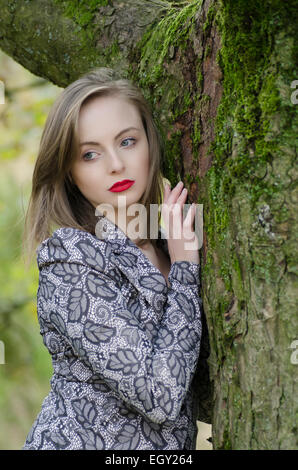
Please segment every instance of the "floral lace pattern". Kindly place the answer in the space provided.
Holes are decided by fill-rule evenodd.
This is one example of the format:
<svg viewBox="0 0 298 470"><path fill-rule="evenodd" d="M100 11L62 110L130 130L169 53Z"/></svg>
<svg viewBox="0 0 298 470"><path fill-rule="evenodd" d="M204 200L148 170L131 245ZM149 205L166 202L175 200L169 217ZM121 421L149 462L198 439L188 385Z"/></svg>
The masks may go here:
<svg viewBox="0 0 298 470"><path fill-rule="evenodd" d="M60 228L38 247L37 260L40 273L37 297L37 312L43 341L52 357L53 373L51 388L27 437L23 449L107 449L124 450L195 449L197 405L194 392L191 386L200 350L201 328L201 300L199 296L199 264L184 261L172 263L168 278L169 288L164 277L135 244L116 226L107 220L108 234L104 239L78 229ZM159 240L167 254L166 240Z"/></svg>

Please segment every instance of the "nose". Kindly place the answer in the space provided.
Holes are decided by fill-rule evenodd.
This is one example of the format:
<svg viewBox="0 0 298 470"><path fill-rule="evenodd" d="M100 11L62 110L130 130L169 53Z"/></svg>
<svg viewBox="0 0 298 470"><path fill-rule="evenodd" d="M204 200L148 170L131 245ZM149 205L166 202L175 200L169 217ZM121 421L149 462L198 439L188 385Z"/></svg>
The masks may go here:
<svg viewBox="0 0 298 470"><path fill-rule="evenodd" d="M122 159L116 150L112 149L108 152L107 164L108 166L108 171L111 173L115 173L122 172L122 171L124 168L124 164Z"/></svg>

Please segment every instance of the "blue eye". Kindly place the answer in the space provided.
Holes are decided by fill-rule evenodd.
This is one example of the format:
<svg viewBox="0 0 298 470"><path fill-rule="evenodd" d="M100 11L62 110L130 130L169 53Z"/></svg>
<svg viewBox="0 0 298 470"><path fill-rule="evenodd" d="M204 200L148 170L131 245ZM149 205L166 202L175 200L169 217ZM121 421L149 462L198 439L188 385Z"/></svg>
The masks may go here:
<svg viewBox="0 0 298 470"><path fill-rule="evenodd" d="M82 158L86 160L87 161L93 160L93 158L86 158L85 159L86 155L91 154L95 154L97 153L93 151L89 151L85 153Z"/></svg>
<svg viewBox="0 0 298 470"><path fill-rule="evenodd" d="M82 159L86 161L91 161L95 159L93 158L88 158L88 155L93 154L98 155L98 153L94 151L89 151L84 154L83 153ZM132 141L132 144L130 145L121 145L124 147L129 147L135 145L136 139L134 138L126 138L120 143L122 144L123 142Z"/></svg>
<svg viewBox="0 0 298 470"><path fill-rule="evenodd" d="M126 141L130 141L128 140L132 141L136 141L136 139L132 138L127 138L123 140L122 143ZM124 145L124 147L127 147L129 145Z"/></svg>

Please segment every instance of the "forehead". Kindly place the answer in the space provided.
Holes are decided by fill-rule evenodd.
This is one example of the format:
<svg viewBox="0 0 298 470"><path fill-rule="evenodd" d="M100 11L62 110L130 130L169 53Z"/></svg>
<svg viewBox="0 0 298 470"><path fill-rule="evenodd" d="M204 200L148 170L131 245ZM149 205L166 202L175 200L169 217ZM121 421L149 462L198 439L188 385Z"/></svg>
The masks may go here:
<svg viewBox="0 0 298 470"><path fill-rule="evenodd" d="M124 122L128 125L133 125L140 124L141 118L139 111L134 103L123 97L117 96L97 96L93 97L90 97L87 102L84 102L80 110L79 117L79 126L82 130L91 125L100 124L101 128L114 127Z"/></svg>

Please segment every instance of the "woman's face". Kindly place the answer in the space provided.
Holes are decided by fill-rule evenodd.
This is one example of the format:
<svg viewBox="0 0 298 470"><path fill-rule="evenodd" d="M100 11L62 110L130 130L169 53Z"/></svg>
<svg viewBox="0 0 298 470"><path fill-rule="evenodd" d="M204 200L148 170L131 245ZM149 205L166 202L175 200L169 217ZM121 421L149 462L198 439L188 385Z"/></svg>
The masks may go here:
<svg viewBox="0 0 298 470"><path fill-rule="evenodd" d="M94 98L82 106L79 116L79 124L78 129L80 147L71 171L72 176L75 183L86 198L95 207L103 203L112 205L117 216L117 208L124 205L122 201L118 207L118 196L125 196L126 208L134 203L139 202L147 186L149 170L149 147L145 130L142 123L141 117L136 107L128 101L123 98L112 96L99 96ZM125 180L133 180L135 184L120 192L113 192L109 189L116 183Z"/></svg>

